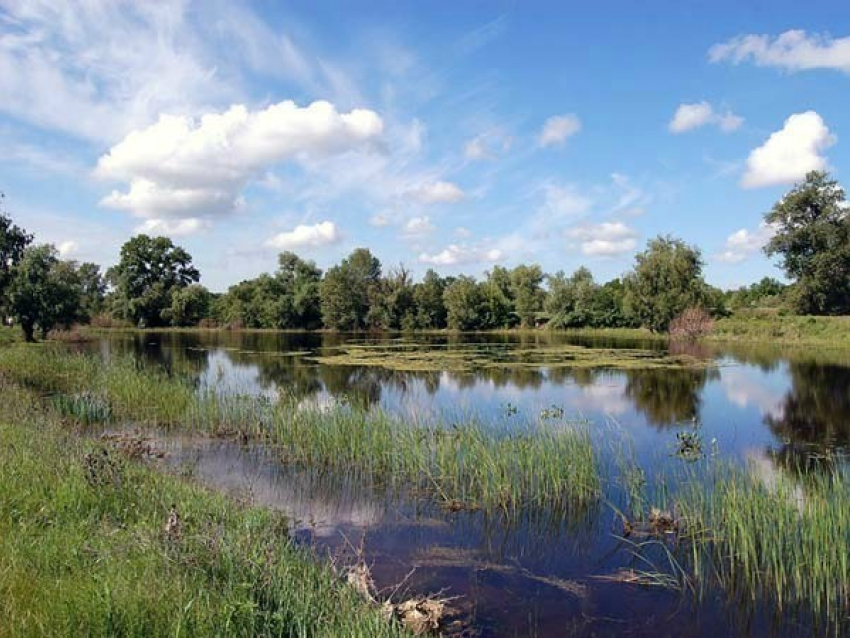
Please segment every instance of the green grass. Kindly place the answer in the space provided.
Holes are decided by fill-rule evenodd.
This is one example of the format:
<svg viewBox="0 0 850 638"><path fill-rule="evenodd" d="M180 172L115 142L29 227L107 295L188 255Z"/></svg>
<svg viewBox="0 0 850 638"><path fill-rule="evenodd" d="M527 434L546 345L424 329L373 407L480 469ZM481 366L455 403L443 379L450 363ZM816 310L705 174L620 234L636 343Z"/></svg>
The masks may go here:
<svg viewBox="0 0 850 638"><path fill-rule="evenodd" d="M367 606L327 568L290 542L284 521L271 512L243 507L186 481L124 459L118 454L68 432L40 408L42 401L32 392L4 383L0 408L0 619L0 636L260 636L398 636L402 632L381 619L378 610ZM180 534L168 536L163 529L172 505L181 516Z"/></svg>
<svg viewBox="0 0 850 638"><path fill-rule="evenodd" d="M850 347L850 317L802 316L783 316L772 312L760 311L742 311L730 317L721 319L715 322L713 334L707 339L721 341L768 342L778 345L817 345L835 347Z"/></svg>
<svg viewBox="0 0 850 638"><path fill-rule="evenodd" d="M502 434L473 419L458 424L442 423L414 424L378 411L369 412L350 406L337 406L329 410L301 407L288 399L274 403L263 397L224 394L213 390L197 391L189 379L138 366L128 357L103 361L91 355L73 354L59 347L23 345L0 350L0 374L49 396L52 407L63 417L82 424L113 421L160 427L176 427L218 435L244 435L276 446L286 460L306 465L326 467L346 472L354 471L371 482L428 490L438 499L511 512L530 507L585 508L596 502L600 489L597 463L586 424L545 423L520 433Z"/></svg>
<svg viewBox="0 0 850 638"><path fill-rule="evenodd" d="M732 600L751 601L756 600L769 601L772 608L781 611L802 612L816 622L846 627L850 617L850 473L841 469L805 475L798 479L782 474L766 477L749 470L721 467L716 469L712 483L690 481L675 497L676 507L685 524L689 555L687 559L696 581L704 586L719 583Z"/></svg>

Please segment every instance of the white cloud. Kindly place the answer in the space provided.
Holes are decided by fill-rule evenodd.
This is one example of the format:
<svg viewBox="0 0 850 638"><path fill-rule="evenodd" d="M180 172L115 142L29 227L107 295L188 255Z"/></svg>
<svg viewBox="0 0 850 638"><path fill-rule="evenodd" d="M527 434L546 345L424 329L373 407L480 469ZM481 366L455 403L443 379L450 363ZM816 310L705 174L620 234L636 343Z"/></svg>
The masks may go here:
<svg viewBox="0 0 850 638"><path fill-rule="evenodd" d="M582 127L581 122L577 116L573 114L564 114L566 115L554 116L547 119L538 137L538 145L541 147L546 147L554 145L562 145L571 137L580 131Z"/></svg>
<svg viewBox="0 0 850 638"><path fill-rule="evenodd" d="M812 69L832 69L850 73L850 37L832 39L829 35L808 34L803 30L789 30L773 38L767 35L741 35L726 42L714 45L709 51L709 59L713 62L728 61L736 65L750 60L759 66L775 67L790 71L798 71Z"/></svg>
<svg viewBox="0 0 850 638"><path fill-rule="evenodd" d="M486 248L474 246L451 244L439 253L432 254L424 253L420 254L419 261L425 264L437 266L452 266L464 264L481 263L493 263L499 261L504 257L504 253L500 250L495 248Z"/></svg>
<svg viewBox="0 0 850 638"><path fill-rule="evenodd" d="M705 101L695 103L686 103L680 104L668 126L669 130L676 134L681 133L710 124L716 125L724 132L730 132L736 130L742 125L744 120L730 111L722 112L716 111L712 105Z"/></svg>
<svg viewBox="0 0 850 638"><path fill-rule="evenodd" d="M724 251L717 255L717 260L726 263L739 263L744 261L761 250L777 231L773 225L761 222L758 228L752 232L743 228L733 233L727 238Z"/></svg>
<svg viewBox="0 0 850 638"><path fill-rule="evenodd" d="M153 125L131 133L99 159L95 174L100 178L122 180L130 183L127 192L114 191L102 200L104 206L128 211L137 216L151 219L208 217L230 213L240 208L242 190L247 182L268 167L284 160L301 161L305 159L341 154L353 149L370 148L383 131L383 121L374 111L360 109L341 114L331 103L320 101L301 108L291 101L285 101L254 112L239 104L222 113L209 113L196 120L188 117L164 115Z"/></svg>
<svg viewBox="0 0 850 638"><path fill-rule="evenodd" d="M110 143L131 131L151 124L161 112L182 114L208 111L239 100L246 90L248 73L295 83L304 93L349 102L356 94L342 72L329 61L310 54L281 29L270 27L249 10L234 3L204 2L202 12L196 4L182 0L135 2L131 0L91 0L70 2L14 1L0 2L0 111L38 127L59 131L81 138ZM287 25L292 33L297 27L290 19Z"/></svg>
<svg viewBox="0 0 850 638"><path fill-rule="evenodd" d="M471 231L465 227L459 226L454 229L455 235L461 238L467 238L471 236Z"/></svg>
<svg viewBox="0 0 850 638"><path fill-rule="evenodd" d="M60 243L57 247L58 252L62 258L67 259L77 254L79 250L79 244L75 241L71 240L67 240Z"/></svg>
<svg viewBox="0 0 850 638"><path fill-rule="evenodd" d="M487 133L481 134L470 140L464 147L464 158L469 161L492 160L496 159L500 153L504 153L508 151L512 144L512 138L502 130L497 129Z"/></svg>
<svg viewBox="0 0 850 638"><path fill-rule="evenodd" d="M464 149L464 155L467 160L475 161L495 158L495 154L489 149L483 136L478 136L467 143Z"/></svg>
<svg viewBox="0 0 850 638"><path fill-rule="evenodd" d="M563 185L548 183L543 186L545 199L539 214L541 221L550 221L554 218L574 217L586 214L594 203L592 199L579 191L577 187L571 184Z"/></svg>
<svg viewBox="0 0 850 638"><path fill-rule="evenodd" d="M342 235L337 225L329 220L312 225L298 225L292 231L280 233L267 241L266 246L280 250L293 250L307 248L313 248L337 243L342 239Z"/></svg>
<svg viewBox="0 0 850 638"><path fill-rule="evenodd" d="M465 198L465 194L463 190L455 184L447 181L438 181L431 183L422 185L410 190L408 194L418 201L426 204L449 203L455 203L460 201Z"/></svg>
<svg viewBox="0 0 850 638"><path fill-rule="evenodd" d="M588 256L607 257L617 256L634 251L636 247L638 234L635 230L620 222L603 222L598 224L587 224L570 229L566 233L566 237L579 241L582 253Z"/></svg>
<svg viewBox="0 0 850 638"><path fill-rule="evenodd" d="M150 235L176 237L188 236L196 233L209 227L209 221L198 218L168 219L164 219L152 218L147 220L133 230L137 233L142 233Z"/></svg>
<svg viewBox="0 0 850 638"><path fill-rule="evenodd" d="M379 213L374 215L369 218L369 223L371 226L380 228L388 226L390 222L389 218L384 214Z"/></svg>
<svg viewBox="0 0 850 638"><path fill-rule="evenodd" d="M773 133L763 145L753 150L748 157L746 171L741 181L742 187L751 188L779 184L791 183L804 177L808 171L827 169L828 163L822 152L836 142L836 137L831 133L819 114L814 111L807 111L803 113L794 114L787 118L782 129Z"/></svg>
<svg viewBox="0 0 850 638"><path fill-rule="evenodd" d="M431 223L429 218L427 216L423 217L414 217L407 221L403 229L403 234L407 237L420 237L429 234L435 230L435 226Z"/></svg>

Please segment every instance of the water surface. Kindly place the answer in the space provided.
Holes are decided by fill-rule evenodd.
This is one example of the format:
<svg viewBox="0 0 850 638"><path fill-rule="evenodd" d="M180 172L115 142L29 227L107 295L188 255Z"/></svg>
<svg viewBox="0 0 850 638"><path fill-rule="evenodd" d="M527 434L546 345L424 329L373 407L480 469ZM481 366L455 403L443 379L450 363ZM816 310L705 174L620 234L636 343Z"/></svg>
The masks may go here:
<svg viewBox="0 0 850 638"><path fill-rule="evenodd" d="M504 349L571 344L599 347L643 348L666 354L666 343L581 338L554 334L372 337L361 335L202 332L116 335L90 345L105 357L132 352L147 364L194 375L200 387L215 386L218 391L288 398L319 406L347 403L391 412L418 421L475 419L507 432L536 423L587 420L610 479L616 484L617 466L625 456L633 457L647 471L648 481L689 470L690 461L677 455L677 432L698 432L704 456L750 465L767 480L798 471L819 471L821 457L844 453L850 444L850 351L721 345L673 346L704 363L693 367L619 370L499 366L472 372L401 372L385 368L318 364L312 357L335 354L348 344L418 348L472 349L497 358ZM699 602L671 591L612 581L611 576L625 568L646 569L622 533L611 503L600 503L586 511L567 514L536 512L514 520L482 512L446 512L438 505L352 478L282 465L273 450L223 441L202 441L190 436L167 440L170 463L187 469L211 485L286 513L298 538L323 553L350 554L353 547L363 547L379 588L404 582L402 589L415 593L442 591L455 597L477 633L484 636L629 635L811 635L807 622L775 617L762 606L728 601L710 593ZM646 554L660 563L664 552ZM617 485L609 489L616 507Z"/></svg>

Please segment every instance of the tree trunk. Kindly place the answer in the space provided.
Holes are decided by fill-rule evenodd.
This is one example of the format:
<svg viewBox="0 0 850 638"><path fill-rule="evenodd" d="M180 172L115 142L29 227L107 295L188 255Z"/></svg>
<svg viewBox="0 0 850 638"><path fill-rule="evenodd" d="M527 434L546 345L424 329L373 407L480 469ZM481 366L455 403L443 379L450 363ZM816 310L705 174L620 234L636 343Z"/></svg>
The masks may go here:
<svg viewBox="0 0 850 638"><path fill-rule="evenodd" d="M30 343L35 341L34 336L34 323L26 321L21 322L21 327L25 337L25 341Z"/></svg>

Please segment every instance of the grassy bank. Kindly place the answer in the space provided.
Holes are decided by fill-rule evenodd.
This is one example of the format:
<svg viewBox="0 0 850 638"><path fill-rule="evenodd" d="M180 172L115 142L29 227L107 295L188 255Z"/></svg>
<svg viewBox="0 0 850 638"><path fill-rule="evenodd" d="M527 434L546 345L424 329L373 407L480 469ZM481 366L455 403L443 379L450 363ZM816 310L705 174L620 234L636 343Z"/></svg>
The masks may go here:
<svg viewBox="0 0 850 638"><path fill-rule="evenodd" d="M0 636L185 636L208 635L249 636L395 636L401 634L328 570L290 542L284 522L271 512L243 507L177 478L168 476L67 431L41 408L41 400L31 393L4 382L0 410L0 618Z"/></svg>
<svg viewBox="0 0 850 638"><path fill-rule="evenodd" d="M717 341L766 342L779 346L790 345L808 345L838 347L850 347L850 317L781 316L773 312L742 312L716 321L713 332L708 339Z"/></svg>
<svg viewBox="0 0 850 638"><path fill-rule="evenodd" d="M410 423L378 411L370 413L347 405L324 409L300 406L293 401L272 402L264 398L222 393L215 388L197 389L190 379L139 366L127 357L106 361L90 356L70 353L59 347L20 345L0 350L0 374L46 395L56 413L83 423L101 422L136 423L157 427L179 427L218 435L238 435L271 443L287 461L356 472L372 482L431 491L436 498L466 507L484 507L511 511L529 507L582 508L595 503L599 493L598 468L588 432L583 424L532 427L527 431L501 435L473 418L462 423Z"/></svg>

